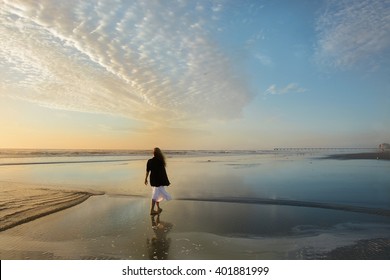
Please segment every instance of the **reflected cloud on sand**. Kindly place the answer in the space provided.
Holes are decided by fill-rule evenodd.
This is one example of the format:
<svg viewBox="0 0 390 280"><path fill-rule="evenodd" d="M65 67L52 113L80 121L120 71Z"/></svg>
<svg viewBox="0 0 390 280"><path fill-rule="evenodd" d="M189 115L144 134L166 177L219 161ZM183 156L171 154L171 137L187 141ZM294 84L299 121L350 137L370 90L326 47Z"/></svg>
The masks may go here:
<svg viewBox="0 0 390 280"><path fill-rule="evenodd" d="M160 220L160 214L151 216L151 222L154 235L152 238L147 238L146 242L147 246L148 255L149 259L160 260L168 259L168 255L171 239L167 237L169 231L173 228L173 224L166 222Z"/></svg>

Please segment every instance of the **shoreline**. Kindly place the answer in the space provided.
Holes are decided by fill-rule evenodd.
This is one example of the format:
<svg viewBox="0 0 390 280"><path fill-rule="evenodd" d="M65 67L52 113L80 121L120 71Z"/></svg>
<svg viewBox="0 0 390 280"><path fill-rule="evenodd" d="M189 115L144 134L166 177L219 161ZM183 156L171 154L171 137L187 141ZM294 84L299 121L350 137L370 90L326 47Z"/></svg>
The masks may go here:
<svg viewBox="0 0 390 280"><path fill-rule="evenodd" d="M82 203L92 196L99 194L81 191L63 190L58 190L37 186L33 188L22 187L20 188L16 188L12 185L2 185L0 188L2 193L0 196L0 232L2 232L22 224L24 224L45 216L67 209Z"/></svg>
<svg viewBox="0 0 390 280"><path fill-rule="evenodd" d="M390 160L390 151L387 151L383 152L378 152L364 153L360 153L340 154L334 154L323 157L326 159L330 159L349 160L368 160L366 159L375 160Z"/></svg>
<svg viewBox="0 0 390 280"><path fill-rule="evenodd" d="M299 207L314 208L330 210L341 211L353 212L379 216L390 217L390 209L369 207L355 205L345 204L329 203L310 201L303 201L288 199L264 198L229 197L209 198L202 198L180 197L175 200L184 201L202 202L221 203L246 204L263 205L284 206Z"/></svg>

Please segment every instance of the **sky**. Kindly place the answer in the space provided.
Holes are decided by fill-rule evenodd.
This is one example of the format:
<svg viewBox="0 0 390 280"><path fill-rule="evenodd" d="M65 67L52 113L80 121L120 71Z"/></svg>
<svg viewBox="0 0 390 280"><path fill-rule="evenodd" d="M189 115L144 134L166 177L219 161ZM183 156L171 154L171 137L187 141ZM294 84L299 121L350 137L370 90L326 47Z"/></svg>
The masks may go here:
<svg viewBox="0 0 390 280"><path fill-rule="evenodd" d="M279 147L375 147L390 140L390 0L276 0L272 1L226 0L204 1L189 0L141 1L110 0L68 1L42 0L38 1L0 0L0 148L101 149L150 149L157 146L163 149L271 149Z"/></svg>

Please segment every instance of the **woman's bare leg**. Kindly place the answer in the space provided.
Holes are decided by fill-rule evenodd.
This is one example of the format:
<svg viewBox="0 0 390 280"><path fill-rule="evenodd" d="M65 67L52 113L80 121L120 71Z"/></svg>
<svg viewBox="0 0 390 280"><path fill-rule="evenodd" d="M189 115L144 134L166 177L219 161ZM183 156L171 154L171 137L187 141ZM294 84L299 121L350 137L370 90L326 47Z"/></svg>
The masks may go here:
<svg viewBox="0 0 390 280"><path fill-rule="evenodd" d="M160 208L159 203L160 202L156 202L157 208L158 213L161 213L162 212L162 208Z"/></svg>
<svg viewBox="0 0 390 280"><path fill-rule="evenodd" d="M151 208L150 214L157 214L158 212L154 210L156 202L156 201L152 199Z"/></svg>

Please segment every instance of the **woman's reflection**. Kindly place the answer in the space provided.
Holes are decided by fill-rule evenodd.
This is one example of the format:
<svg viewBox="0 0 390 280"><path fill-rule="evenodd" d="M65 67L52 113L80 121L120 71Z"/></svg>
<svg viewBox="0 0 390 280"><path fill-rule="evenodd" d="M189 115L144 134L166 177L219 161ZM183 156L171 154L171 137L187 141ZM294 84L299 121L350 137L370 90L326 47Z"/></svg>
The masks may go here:
<svg viewBox="0 0 390 280"><path fill-rule="evenodd" d="M152 259L161 260L168 259L168 253L171 239L167 237L168 232L172 229L173 225L171 223L162 221L160 219L160 214L158 215L151 216L152 228L154 232L155 236L150 239L147 239L147 247L149 258Z"/></svg>

